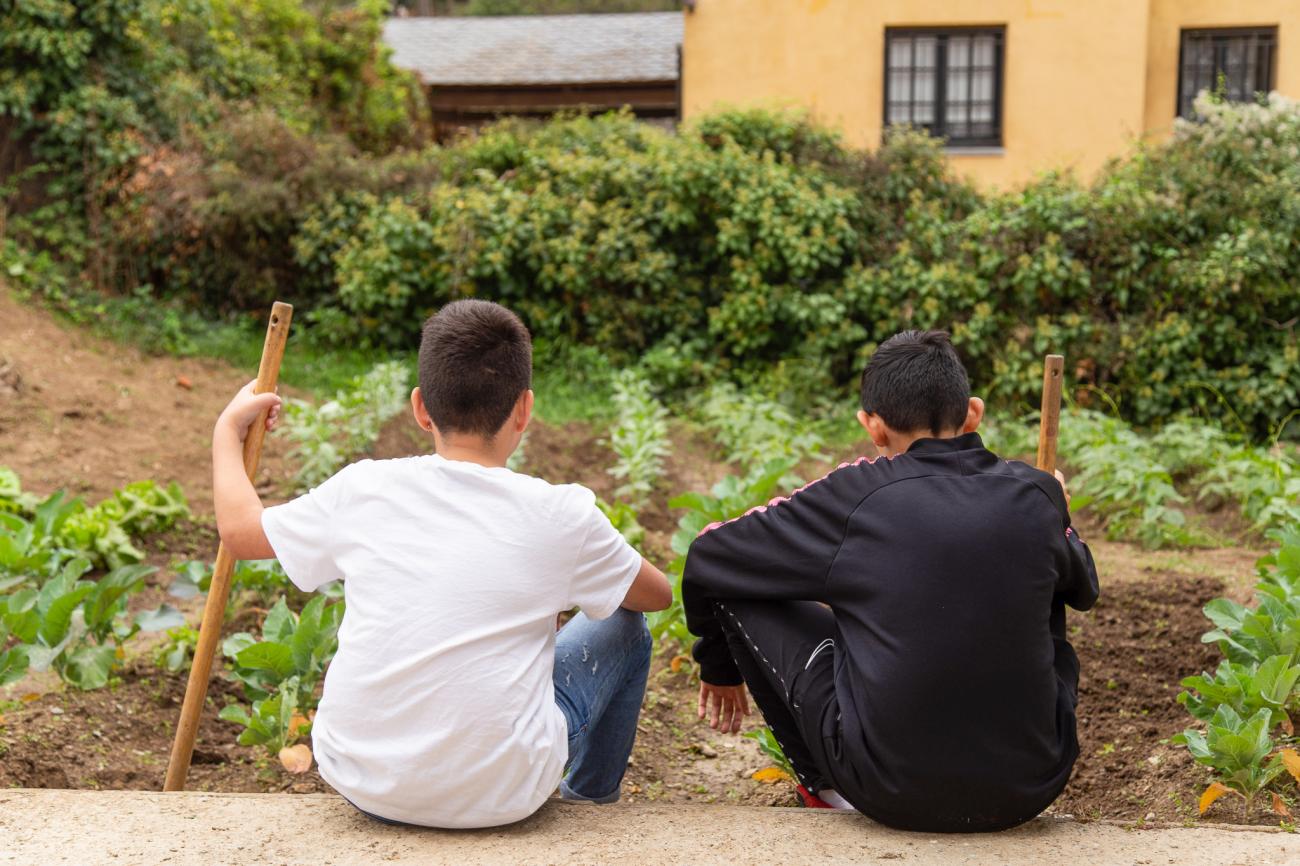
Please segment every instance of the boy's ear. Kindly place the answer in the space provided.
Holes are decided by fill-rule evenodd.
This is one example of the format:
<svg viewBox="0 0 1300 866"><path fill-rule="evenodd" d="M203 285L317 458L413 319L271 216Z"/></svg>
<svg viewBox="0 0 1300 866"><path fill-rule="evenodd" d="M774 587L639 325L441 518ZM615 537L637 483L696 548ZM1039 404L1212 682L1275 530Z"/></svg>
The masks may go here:
<svg viewBox="0 0 1300 866"><path fill-rule="evenodd" d="M514 421L518 432L522 433L527 427L531 419L535 401L535 396L533 390L529 389L521 394L514 411Z"/></svg>
<svg viewBox="0 0 1300 866"><path fill-rule="evenodd" d="M966 418L961 430L962 435L973 432L977 430L984 416L985 410L985 405L983 399L976 397L970 397L968 405L968 410Z"/></svg>
<svg viewBox="0 0 1300 866"><path fill-rule="evenodd" d="M423 431L434 433L434 426L422 399L420 389L417 385L413 390L410 398L413 415L417 424Z"/></svg>
<svg viewBox="0 0 1300 866"><path fill-rule="evenodd" d="M888 429L880 415L870 414L860 409L857 413L857 420L868 434L870 439L877 448L885 447L889 440Z"/></svg>

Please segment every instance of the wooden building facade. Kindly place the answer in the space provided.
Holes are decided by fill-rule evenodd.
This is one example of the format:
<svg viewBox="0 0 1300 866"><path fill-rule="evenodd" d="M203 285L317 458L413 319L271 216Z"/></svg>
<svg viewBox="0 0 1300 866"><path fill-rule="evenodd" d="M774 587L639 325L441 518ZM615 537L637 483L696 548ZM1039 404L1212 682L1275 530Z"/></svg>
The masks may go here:
<svg viewBox="0 0 1300 866"><path fill-rule="evenodd" d="M437 136L442 140L502 116L546 116L563 110L607 111L628 107L637 117L670 125L680 117L680 77L683 22L680 12L655 13L480 17L398 17L388 20L383 37L394 52L393 63L414 72L424 84Z"/></svg>

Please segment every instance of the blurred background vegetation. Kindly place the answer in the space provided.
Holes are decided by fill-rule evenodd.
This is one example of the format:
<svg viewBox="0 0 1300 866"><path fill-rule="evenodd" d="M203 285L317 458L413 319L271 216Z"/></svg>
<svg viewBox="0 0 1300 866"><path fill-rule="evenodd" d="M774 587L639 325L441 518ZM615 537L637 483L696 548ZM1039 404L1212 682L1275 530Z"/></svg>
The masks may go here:
<svg viewBox="0 0 1300 866"><path fill-rule="evenodd" d="M364 360L413 347L423 318L454 297L487 296L518 309L566 380L635 363L668 399L718 379L731 380L807 411L847 397L873 345L902 328L948 327L968 362L976 387L1002 409L1036 406L1041 355L1049 349L1067 354L1078 400L1145 425L1186 413L1211 416L1258 438L1280 435L1299 399L1300 109L1281 100L1262 106L1205 105L1205 122L1182 125L1168 145L1136 146L1089 184L1056 174L1010 192L981 192L948 173L939 141L897 129L873 152L854 150L801 117L748 111L717 115L670 134L622 115L502 123L448 147L427 144L427 119L416 81L393 66L379 36L389 3L286 0L117 0L76 4L49 1L0 6L0 266L12 286L87 320L107 321L164 350L234 355L248 342L209 323L250 323L277 297L297 303L313 344ZM480 0L465 8L506 9Z"/></svg>

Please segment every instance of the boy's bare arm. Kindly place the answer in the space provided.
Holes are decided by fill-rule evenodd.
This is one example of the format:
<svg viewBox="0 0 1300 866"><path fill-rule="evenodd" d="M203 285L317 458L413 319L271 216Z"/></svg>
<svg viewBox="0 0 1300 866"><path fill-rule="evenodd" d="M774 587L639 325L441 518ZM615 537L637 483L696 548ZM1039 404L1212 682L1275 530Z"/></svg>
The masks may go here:
<svg viewBox="0 0 1300 866"><path fill-rule="evenodd" d="M672 592L670 584L664 574L647 560L642 558L641 568L630 587L621 605L624 609L640 612L649 612L663 610L672 604Z"/></svg>
<svg viewBox="0 0 1300 866"><path fill-rule="evenodd" d="M264 410L270 409L266 429L272 429L278 419L280 399L275 393L253 394L255 383L251 382L236 394L217 420L213 433L213 494L218 530L222 541L236 559L271 559L275 554L263 530L261 521L263 508L260 498L246 474L243 462L243 443L250 427Z"/></svg>

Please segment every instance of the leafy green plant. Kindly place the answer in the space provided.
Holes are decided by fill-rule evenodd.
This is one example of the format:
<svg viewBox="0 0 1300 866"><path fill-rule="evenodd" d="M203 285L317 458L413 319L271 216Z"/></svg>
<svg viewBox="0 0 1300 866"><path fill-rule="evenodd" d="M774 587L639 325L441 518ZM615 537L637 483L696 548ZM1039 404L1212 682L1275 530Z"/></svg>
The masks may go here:
<svg viewBox="0 0 1300 866"><path fill-rule="evenodd" d="M145 555L131 543L131 538L163 531L191 514L178 484L174 482L165 488L152 481L141 481L128 484L92 508L73 511L62 524L60 530L62 544L90 556L94 562L112 568L142 560Z"/></svg>
<svg viewBox="0 0 1300 866"><path fill-rule="evenodd" d="M622 483L615 491L616 496L627 501L635 508L642 508L663 471L663 460L669 455L667 409L654 397L650 382L633 370L625 370L614 376L613 401L617 409L617 418L610 431L608 443L619 459L608 471Z"/></svg>
<svg viewBox="0 0 1300 866"><path fill-rule="evenodd" d="M726 476L714 485L709 494L689 493L675 497L668 503L673 509L685 509L670 543L677 557L670 565L667 573L673 590L673 601L669 609L648 614L648 621L652 635L657 639L669 637L685 647L693 640L686 625L681 593L681 579L690 545L709 524L737 518L754 507L768 503L781 485L790 483L791 473L796 461L788 457L768 461L751 469L745 476Z"/></svg>
<svg viewBox="0 0 1300 866"><path fill-rule="evenodd" d="M127 599L143 587L144 578L156 570L148 566L130 565L117 568L95 581L81 579L91 566L85 559L73 559L57 574L46 580L39 590L28 588L14 593L5 599L4 621L7 631L25 646L23 654L32 668L38 671L53 668L65 682L83 690L107 686L111 674L124 656L123 644L142 629L156 630L177 625L184 621L174 609L165 608L128 618L126 612Z"/></svg>
<svg viewBox="0 0 1300 866"><path fill-rule="evenodd" d="M1210 424L1183 419L1168 423L1152 437L1152 446L1160 453L1172 472L1183 477L1189 487L1195 488L1198 501L1211 503L1235 502L1256 530L1264 530L1300 523L1300 465L1293 448L1278 440L1294 412L1275 427L1271 444L1256 445Z"/></svg>
<svg viewBox="0 0 1300 866"><path fill-rule="evenodd" d="M188 669L198 640L198 630L184 625L167 629L165 640L156 647L154 654L154 661L160 668L173 673Z"/></svg>
<svg viewBox="0 0 1300 866"><path fill-rule="evenodd" d="M300 461L295 483L300 490L310 488L329 478L346 462L373 445L385 421L402 411L409 397L410 371L400 362L384 362L377 365L336 393L332 399L319 405L299 400L285 401L285 432L296 442L292 455Z"/></svg>
<svg viewBox="0 0 1300 866"><path fill-rule="evenodd" d="M1204 675L1186 678L1181 684L1195 692L1182 692L1178 698L1193 716L1206 722L1205 734L1190 728L1173 740L1186 745L1196 760L1216 770L1217 779L1201 797L1201 813L1220 795L1232 790L1244 798L1248 815L1253 798L1286 767L1300 783L1300 756L1288 748L1266 761L1273 748L1271 733L1278 726L1290 737L1295 731L1289 711L1300 704L1300 526L1270 533L1280 543L1278 551L1259 560L1260 579L1256 586L1254 610L1223 598L1211 600L1203 611L1216 627L1202 636L1202 641L1216 643L1227 658L1212 676Z"/></svg>
<svg viewBox="0 0 1300 866"><path fill-rule="evenodd" d="M1270 734L1272 713L1267 709L1261 709L1245 719L1231 706L1224 703L1217 708L1207 724L1205 733L1191 728L1172 738L1173 742L1186 745L1195 761L1213 769L1220 784L1243 797L1248 817L1255 797L1286 768L1280 756L1267 760L1275 747Z"/></svg>
<svg viewBox="0 0 1300 866"><path fill-rule="evenodd" d="M290 580L276 559L237 561L231 577L231 586L235 589L249 592L268 603L291 586ZM212 565L198 560L183 562L178 568L169 589L170 594L178 598L191 598L209 590L213 572Z"/></svg>
<svg viewBox="0 0 1300 866"><path fill-rule="evenodd" d="M247 632L231 635L222 644L223 653L230 662L229 676L241 684L250 706L231 704L221 710L220 718L245 726L239 741L246 745L264 745L271 754L277 754L310 728L302 722L294 722L299 715L305 717L314 710L318 702L316 691L337 648L337 631L343 615L343 602L327 603L327 598L318 595L305 605L300 614L293 614L282 597L269 612L263 623L260 641Z"/></svg>
<svg viewBox="0 0 1300 866"><path fill-rule="evenodd" d="M742 735L756 741L761 751L781 770L792 780L797 779L794 767L785 754L782 748L769 727L765 726L746 732Z"/></svg>
<svg viewBox="0 0 1300 866"><path fill-rule="evenodd" d="M1175 487L1172 475L1151 443L1140 436L1125 422L1093 411L1075 410L1062 417L1059 449L1072 466L1077 468L1072 484L1076 494L1071 506L1079 510L1091 508L1099 515L1109 537L1134 539L1149 547L1196 544L1204 538L1188 527L1184 513L1177 507L1187 500Z"/></svg>
<svg viewBox="0 0 1300 866"><path fill-rule="evenodd" d="M278 755L282 750L296 742L298 738L310 734L311 724L300 712L295 700L301 692L298 677L290 677L282 683L283 690L263 699L253 701L250 708L240 704L229 704L222 709L219 716L222 720L241 725L244 729L238 738L239 744L249 746L261 746L271 755Z"/></svg>
<svg viewBox="0 0 1300 866"><path fill-rule="evenodd" d="M21 625L23 613L13 601L13 596L0 596L0 687L21 680L29 670L30 660L26 645L20 642L10 643L13 626L17 624Z"/></svg>
<svg viewBox="0 0 1300 866"><path fill-rule="evenodd" d="M637 519L637 510L625 502L607 503L602 500L597 500L597 505L610 521L613 526L625 539L632 546L639 549L645 540L645 532L644 528Z"/></svg>
<svg viewBox="0 0 1300 866"><path fill-rule="evenodd" d="M1180 693L1178 699L1195 718L1209 722L1220 706L1231 706L1241 717L1249 717L1261 710L1268 710L1270 717L1269 729L1279 726L1292 728L1287 706L1295 704L1300 695L1296 688L1300 675L1300 664L1295 664L1287 655L1275 655L1258 664L1241 664L1226 660L1222 661L1213 675L1205 674L1185 678L1181 682L1182 687L1193 690Z"/></svg>
<svg viewBox="0 0 1300 866"><path fill-rule="evenodd" d="M796 463L807 458L821 458L820 450L824 444L822 437L782 404L754 393L743 391L725 381L713 385L705 394L698 407L699 415L723 449L729 462L750 466L775 459L790 458Z"/></svg>
<svg viewBox="0 0 1300 866"><path fill-rule="evenodd" d="M1216 627L1202 635L1202 642L1215 643L1226 657L1237 664L1258 666L1275 656L1284 656L1292 664L1300 664L1300 525L1270 533L1279 543L1279 549L1259 561L1260 580L1255 585L1255 608L1247 607L1226 598L1217 598L1206 604L1203 611Z"/></svg>
<svg viewBox="0 0 1300 866"><path fill-rule="evenodd" d="M86 557L94 566L113 568L143 560L144 555L133 542L135 538L165 530L189 515L188 504L175 482L164 488L152 481L141 481L126 485L90 509L79 498L70 499L60 490L42 500L21 492L15 475L7 470L9 479L6 486L13 495L0 498L0 576L24 573L33 578L72 556Z"/></svg>
<svg viewBox="0 0 1300 866"><path fill-rule="evenodd" d="M39 525L13 514L0 513L0 592L35 583L46 573L60 551L47 541L48 536L38 532Z"/></svg>

